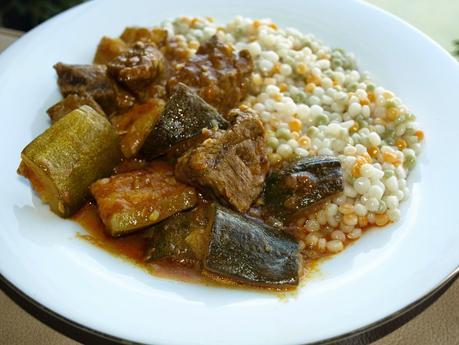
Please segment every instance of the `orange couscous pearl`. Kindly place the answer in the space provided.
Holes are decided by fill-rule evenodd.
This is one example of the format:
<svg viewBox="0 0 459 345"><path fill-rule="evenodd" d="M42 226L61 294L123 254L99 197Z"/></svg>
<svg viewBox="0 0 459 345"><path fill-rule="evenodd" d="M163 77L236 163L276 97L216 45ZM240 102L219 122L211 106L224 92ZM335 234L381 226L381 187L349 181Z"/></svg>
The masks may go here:
<svg viewBox="0 0 459 345"><path fill-rule="evenodd" d="M415 134L420 142L421 141L424 139L424 132L420 130L417 130L415 133Z"/></svg>
<svg viewBox="0 0 459 345"><path fill-rule="evenodd" d="M369 146L371 147L368 147L367 151L370 156L374 158L377 157L380 151L379 151L378 147L374 146Z"/></svg>
<svg viewBox="0 0 459 345"><path fill-rule="evenodd" d="M302 128L302 122L298 119L292 119L289 123L289 127L291 131L296 132L300 132Z"/></svg>
<svg viewBox="0 0 459 345"><path fill-rule="evenodd" d="M400 161L396 155L390 152L385 152L383 155L383 160L386 162L391 163L395 165L401 164L400 163Z"/></svg>
<svg viewBox="0 0 459 345"><path fill-rule="evenodd" d="M386 119L390 121L395 121L399 114L399 110L397 108L393 107L392 107L388 109L387 108L385 115Z"/></svg>
<svg viewBox="0 0 459 345"><path fill-rule="evenodd" d="M398 138L395 142L395 146L396 146L401 150L405 149L407 147L407 143L404 139L400 138Z"/></svg>

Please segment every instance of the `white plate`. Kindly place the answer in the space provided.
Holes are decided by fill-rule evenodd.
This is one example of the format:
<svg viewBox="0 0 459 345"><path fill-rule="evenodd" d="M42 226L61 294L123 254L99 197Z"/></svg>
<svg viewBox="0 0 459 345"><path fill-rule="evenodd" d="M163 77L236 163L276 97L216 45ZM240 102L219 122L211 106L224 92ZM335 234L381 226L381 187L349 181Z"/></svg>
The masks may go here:
<svg viewBox="0 0 459 345"><path fill-rule="evenodd" d="M138 342L178 344L290 344L314 342L343 334L373 323L407 306L432 290L459 266L459 227L456 202L459 194L457 140L459 124L457 93L459 89L459 66L447 53L425 36L396 18L362 2L352 1L275 1L259 0L165 1L131 0L90 2L57 16L26 35L0 56L0 103L2 118L0 141L2 163L0 203L0 273L25 294L57 313L77 323L110 335ZM153 25L182 14L215 16L219 21L226 21L238 14L256 18L270 17L281 26L291 26L314 34L328 44L355 52L360 66L371 72L377 82L396 92L417 115L426 133L426 144L418 165L410 178L412 197L402 206L402 219L396 225L370 232L344 252L320 266L320 273L309 279L296 296L283 301L274 295L223 288L212 288L156 278L76 238L75 233L82 230L75 223L55 217L31 190L29 184L15 174L21 149L49 125L45 109L59 98L53 64L58 61L70 63L90 63L99 39L104 35L117 36L126 25Z"/></svg>

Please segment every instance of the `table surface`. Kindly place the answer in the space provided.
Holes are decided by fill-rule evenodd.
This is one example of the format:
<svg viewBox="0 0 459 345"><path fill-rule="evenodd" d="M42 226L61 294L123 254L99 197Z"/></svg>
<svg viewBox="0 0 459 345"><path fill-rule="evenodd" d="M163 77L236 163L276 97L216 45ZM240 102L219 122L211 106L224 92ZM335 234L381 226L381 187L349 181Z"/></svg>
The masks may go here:
<svg viewBox="0 0 459 345"><path fill-rule="evenodd" d="M459 345L459 280L456 281L446 293L422 313L397 330L374 343L374 345L390 345L394 344L413 345L429 345L433 344L450 345ZM459 37L459 26L456 18L459 18L459 3L448 0L417 0L414 9L411 3L398 0L369 0L403 18L427 33L447 49L451 50L451 40ZM78 343L56 332L28 314L16 305L4 294L0 291L0 343L9 344L32 344L36 345L51 344L74 345ZM21 35L21 32L0 28L0 52L4 49ZM430 16L434 8L436 12L436 16Z"/></svg>

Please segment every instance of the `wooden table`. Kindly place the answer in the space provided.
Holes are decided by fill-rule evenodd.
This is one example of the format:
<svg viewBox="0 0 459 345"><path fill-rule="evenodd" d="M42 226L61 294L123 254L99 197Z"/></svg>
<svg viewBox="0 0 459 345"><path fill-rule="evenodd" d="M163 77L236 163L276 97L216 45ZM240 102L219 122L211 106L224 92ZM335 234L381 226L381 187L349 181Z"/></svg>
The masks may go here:
<svg viewBox="0 0 459 345"><path fill-rule="evenodd" d="M374 343L376 345L449 345L459 345L459 281L456 281L436 302L419 315L400 328ZM4 293L0 292L0 344L46 345L50 344L67 345L74 345L78 343L55 331L29 315L9 299ZM4 49L21 35L21 32L0 28L0 51ZM363 344L368 342L364 339L357 344Z"/></svg>

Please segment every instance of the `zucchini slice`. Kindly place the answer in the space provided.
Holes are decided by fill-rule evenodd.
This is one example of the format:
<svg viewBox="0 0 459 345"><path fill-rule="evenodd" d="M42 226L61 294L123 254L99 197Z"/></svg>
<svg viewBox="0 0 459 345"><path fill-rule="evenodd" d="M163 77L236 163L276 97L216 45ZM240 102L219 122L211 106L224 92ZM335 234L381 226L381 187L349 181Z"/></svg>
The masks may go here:
<svg viewBox="0 0 459 345"><path fill-rule="evenodd" d="M116 165L120 162L121 154L118 136L107 119L88 106L84 105L63 117L25 147L21 154L22 161L17 172L28 178L43 201L49 204L52 211L62 217L68 217L77 211L84 203L89 193L89 186L98 179L110 175Z"/></svg>
<svg viewBox="0 0 459 345"><path fill-rule="evenodd" d="M156 223L171 216L176 213L193 207L197 201L197 194L194 189L175 180L172 167L167 163L160 161L154 161L146 168L117 175L97 181L91 187L91 191L97 202L100 217L106 226L109 233L114 237L124 235Z"/></svg>
<svg viewBox="0 0 459 345"><path fill-rule="evenodd" d="M137 153L152 130L159 119L164 108L164 101L160 99L151 99L142 104L135 105L126 113L112 117L111 121L117 131L121 136L121 149L125 157L129 158L137 154Z"/></svg>

